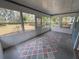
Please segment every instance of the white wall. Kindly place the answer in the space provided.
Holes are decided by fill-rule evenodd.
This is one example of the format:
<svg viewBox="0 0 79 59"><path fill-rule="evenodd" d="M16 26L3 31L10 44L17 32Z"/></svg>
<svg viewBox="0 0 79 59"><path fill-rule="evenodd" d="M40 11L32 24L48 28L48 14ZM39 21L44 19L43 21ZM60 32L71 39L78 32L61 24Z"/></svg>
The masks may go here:
<svg viewBox="0 0 79 59"><path fill-rule="evenodd" d="M51 30L57 32L65 33L70 34L72 34L72 30L70 29L58 27L51 27Z"/></svg>

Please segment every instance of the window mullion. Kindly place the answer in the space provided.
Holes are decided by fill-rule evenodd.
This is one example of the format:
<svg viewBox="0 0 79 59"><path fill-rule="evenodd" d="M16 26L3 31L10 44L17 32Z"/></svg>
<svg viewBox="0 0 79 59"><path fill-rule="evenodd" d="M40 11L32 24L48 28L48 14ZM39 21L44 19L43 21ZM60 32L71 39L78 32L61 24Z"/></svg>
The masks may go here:
<svg viewBox="0 0 79 59"><path fill-rule="evenodd" d="M24 26L23 16L22 11L20 11L21 21L22 31L25 31Z"/></svg>

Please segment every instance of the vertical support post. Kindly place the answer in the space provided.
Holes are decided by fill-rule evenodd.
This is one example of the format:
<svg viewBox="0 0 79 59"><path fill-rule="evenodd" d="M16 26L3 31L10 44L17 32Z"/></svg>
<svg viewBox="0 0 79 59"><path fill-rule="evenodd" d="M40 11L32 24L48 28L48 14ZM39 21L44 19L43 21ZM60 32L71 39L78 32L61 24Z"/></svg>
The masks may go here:
<svg viewBox="0 0 79 59"><path fill-rule="evenodd" d="M4 59L3 51L2 46L0 41L0 59Z"/></svg>
<svg viewBox="0 0 79 59"><path fill-rule="evenodd" d="M35 14L35 28L37 31L37 16Z"/></svg>
<svg viewBox="0 0 79 59"><path fill-rule="evenodd" d="M59 17L60 23L60 29L62 26L62 16Z"/></svg>
<svg viewBox="0 0 79 59"><path fill-rule="evenodd" d="M42 28L42 17L40 17L41 23L41 30Z"/></svg>
<svg viewBox="0 0 79 59"><path fill-rule="evenodd" d="M49 17L50 23L49 27L51 31L51 16Z"/></svg>
<svg viewBox="0 0 79 59"><path fill-rule="evenodd" d="M22 11L20 11L21 21L22 31L26 31L24 29L24 25L23 16Z"/></svg>

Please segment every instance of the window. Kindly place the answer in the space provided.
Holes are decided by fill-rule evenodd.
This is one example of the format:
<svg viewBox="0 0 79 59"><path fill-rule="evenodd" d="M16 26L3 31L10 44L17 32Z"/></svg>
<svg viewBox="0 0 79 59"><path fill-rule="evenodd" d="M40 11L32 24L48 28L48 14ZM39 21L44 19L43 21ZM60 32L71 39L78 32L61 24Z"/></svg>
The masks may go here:
<svg viewBox="0 0 79 59"><path fill-rule="evenodd" d="M49 28L50 26L50 18L45 16L43 16L42 19L42 28Z"/></svg>
<svg viewBox="0 0 79 59"><path fill-rule="evenodd" d="M79 31L79 15L75 21L74 27L76 31Z"/></svg>
<svg viewBox="0 0 79 59"><path fill-rule="evenodd" d="M78 17L76 22L79 22L79 15Z"/></svg>
<svg viewBox="0 0 79 59"><path fill-rule="evenodd" d="M52 16L51 19L51 23L52 27L55 27L60 26L60 21L58 16Z"/></svg>
<svg viewBox="0 0 79 59"><path fill-rule="evenodd" d="M23 18L24 24L24 28L26 31L30 31L35 30L35 15L26 13L23 13Z"/></svg>
<svg viewBox="0 0 79 59"><path fill-rule="evenodd" d="M0 35L9 34L15 32L21 31L21 26L20 13L17 11L11 10L0 8Z"/></svg>
<svg viewBox="0 0 79 59"><path fill-rule="evenodd" d="M40 30L42 26L41 19L41 18L37 18L37 24L36 24L38 28L39 26Z"/></svg>
<svg viewBox="0 0 79 59"><path fill-rule="evenodd" d="M65 28L70 28L74 21L75 17L63 17L62 20L62 27Z"/></svg>

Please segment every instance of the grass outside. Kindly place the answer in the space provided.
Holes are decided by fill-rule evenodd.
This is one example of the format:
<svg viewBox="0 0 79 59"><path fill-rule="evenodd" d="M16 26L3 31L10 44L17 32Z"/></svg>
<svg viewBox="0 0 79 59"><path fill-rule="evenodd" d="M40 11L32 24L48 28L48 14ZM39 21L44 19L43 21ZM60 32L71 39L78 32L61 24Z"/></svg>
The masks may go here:
<svg viewBox="0 0 79 59"><path fill-rule="evenodd" d="M9 25L9 24L4 26L0 26L0 35L11 34L9 33L17 32L22 30L21 25L22 24L15 24ZM26 31L29 30L27 31L35 30L35 26L32 26L28 24L24 24L25 26L24 27Z"/></svg>

